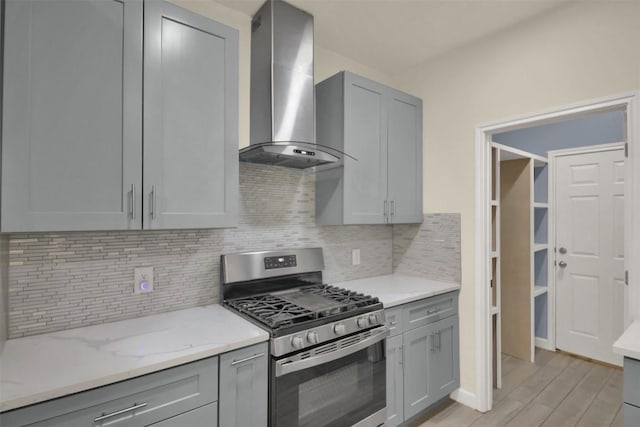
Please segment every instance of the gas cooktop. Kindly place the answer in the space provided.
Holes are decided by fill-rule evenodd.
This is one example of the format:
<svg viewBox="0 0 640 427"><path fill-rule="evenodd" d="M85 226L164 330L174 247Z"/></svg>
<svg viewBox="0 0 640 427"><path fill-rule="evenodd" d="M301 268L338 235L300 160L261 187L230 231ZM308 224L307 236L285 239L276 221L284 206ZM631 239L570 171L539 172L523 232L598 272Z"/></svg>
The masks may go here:
<svg viewBox="0 0 640 427"><path fill-rule="evenodd" d="M311 322L316 322L323 319L334 320L341 318L341 314L347 313L351 316L366 307L380 305L377 298L333 286L322 284L316 284L290 290L227 300L226 304L260 322L272 329L278 329Z"/></svg>

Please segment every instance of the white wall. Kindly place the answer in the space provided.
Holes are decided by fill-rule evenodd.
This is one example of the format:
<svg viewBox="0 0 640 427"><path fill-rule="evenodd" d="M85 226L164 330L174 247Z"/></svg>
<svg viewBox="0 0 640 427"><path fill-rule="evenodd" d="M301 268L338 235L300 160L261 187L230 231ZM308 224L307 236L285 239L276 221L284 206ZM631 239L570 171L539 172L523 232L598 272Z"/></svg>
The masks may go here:
<svg viewBox="0 0 640 427"><path fill-rule="evenodd" d="M640 88L640 1L622 2L576 2L516 27L446 54L416 68L394 76L395 86L424 98L424 212L461 212L462 240L462 288L460 300L461 342L461 388L475 393L474 289L481 284L474 281L474 125L504 119Z"/></svg>

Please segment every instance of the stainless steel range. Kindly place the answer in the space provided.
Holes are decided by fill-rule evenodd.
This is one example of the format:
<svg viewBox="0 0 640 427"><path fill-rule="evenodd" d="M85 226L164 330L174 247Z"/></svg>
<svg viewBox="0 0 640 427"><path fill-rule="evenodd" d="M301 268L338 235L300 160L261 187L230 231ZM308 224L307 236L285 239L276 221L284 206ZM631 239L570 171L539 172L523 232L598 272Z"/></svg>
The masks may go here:
<svg viewBox="0 0 640 427"><path fill-rule="evenodd" d="M271 353L269 387L269 419L271 427L325 426L336 427L373 427L384 425L386 418L386 364L383 340L388 334L382 305L377 298L324 284L322 278L324 263L321 247L223 255L221 259L222 271L222 293L224 305L269 331L271 335Z"/></svg>

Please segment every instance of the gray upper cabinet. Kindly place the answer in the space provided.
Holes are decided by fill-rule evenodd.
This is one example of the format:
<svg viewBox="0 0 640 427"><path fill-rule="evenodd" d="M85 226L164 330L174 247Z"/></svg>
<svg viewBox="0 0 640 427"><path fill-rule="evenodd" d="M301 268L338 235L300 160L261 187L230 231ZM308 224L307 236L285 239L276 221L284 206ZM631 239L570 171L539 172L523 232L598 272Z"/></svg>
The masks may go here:
<svg viewBox="0 0 640 427"><path fill-rule="evenodd" d="M162 1L151 0L144 3L140 0L7 0L4 54L1 207L1 231L6 232L35 231L107 230L153 228L200 228L234 226L237 220L238 175L238 31Z"/></svg>
<svg viewBox="0 0 640 427"><path fill-rule="evenodd" d="M317 143L343 151L356 159L346 156L341 164L318 168L316 175L316 219L319 224L373 224L422 222L422 100L348 72L341 72L316 85Z"/></svg>
<svg viewBox="0 0 640 427"><path fill-rule="evenodd" d="M237 224L238 185L238 34L236 30L187 11L164 1L145 2L144 111L144 171L143 220L145 228L199 228L232 226Z"/></svg>
<svg viewBox="0 0 640 427"><path fill-rule="evenodd" d="M422 191L422 167L423 163L422 148L422 100L395 90L388 90L388 138L389 142L388 157L388 199L391 203L390 208L391 223L419 223L423 221Z"/></svg>
<svg viewBox="0 0 640 427"><path fill-rule="evenodd" d="M268 388L267 384L268 378L268 343L262 343L223 354L220 359L219 425L226 427L266 427L268 423Z"/></svg>
<svg viewBox="0 0 640 427"><path fill-rule="evenodd" d="M2 231L29 231L140 228L140 208L133 203L141 186L142 146L142 2L137 0L89 0L80 2L72 0L42 1L32 0L6 0L3 90L2 171Z"/></svg>

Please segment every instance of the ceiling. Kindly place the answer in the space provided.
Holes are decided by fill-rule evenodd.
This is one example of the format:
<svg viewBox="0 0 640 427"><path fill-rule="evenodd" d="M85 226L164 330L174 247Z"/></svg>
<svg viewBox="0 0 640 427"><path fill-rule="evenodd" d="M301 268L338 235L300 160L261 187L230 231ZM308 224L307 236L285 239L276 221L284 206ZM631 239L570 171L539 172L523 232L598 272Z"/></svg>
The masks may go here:
<svg viewBox="0 0 640 427"><path fill-rule="evenodd" d="M516 25L565 4L568 0L289 0L290 3L314 15L315 19L315 40L316 44L377 70L391 75L480 38ZM222 4L252 17L264 0L216 0Z"/></svg>

